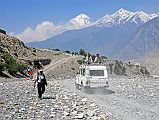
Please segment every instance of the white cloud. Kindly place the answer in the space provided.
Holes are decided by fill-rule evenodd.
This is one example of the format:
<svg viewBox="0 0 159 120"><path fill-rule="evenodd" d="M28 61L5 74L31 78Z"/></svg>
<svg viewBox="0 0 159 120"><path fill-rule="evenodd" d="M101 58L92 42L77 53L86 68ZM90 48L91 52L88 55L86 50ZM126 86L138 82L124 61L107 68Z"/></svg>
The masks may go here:
<svg viewBox="0 0 159 120"><path fill-rule="evenodd" d="M61 33L67 30L79 29L85 27L89 24L89 22L86 18L87 16L83 14L82 14L78 16L70 20L70 21L63 24L58 25L54 25L51 21L45 21L37 25L34 29L30 27L28 27L20 34L16 34L12 32L10 33L9 34L18 38L24 42L25 43L36 41L40 41L45 40L51 37ZM79 18L80 16L80 20Z"/></svg>
<svg viewBox="0 0 159 120"><path fill-rule="evenodd" d="M37 41L44 40L50 37L55 34L56 30L58 27L53 24L53 23L49 21L45 21L37 25L35 29L33 29L30 27L28 27L20 34L15 35L14 33L9 33L12 35L13 35L21 40L26 43L28 42Z"/></svg>

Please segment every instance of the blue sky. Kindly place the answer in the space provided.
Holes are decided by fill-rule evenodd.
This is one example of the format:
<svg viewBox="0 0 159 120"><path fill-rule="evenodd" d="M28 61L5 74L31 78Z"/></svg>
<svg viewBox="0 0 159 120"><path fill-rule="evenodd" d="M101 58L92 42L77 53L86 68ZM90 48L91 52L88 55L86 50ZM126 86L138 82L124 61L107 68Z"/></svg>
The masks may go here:
<svg viewBox="0 0 159 120"><path fill-rule="evenodd" d="M123 8L132 11L141 11L141 10L148 13L159 12L159 0L0 0L0 28L2 28L9 32L13 32L18 33L22 32L26 27L31 26L29 27L34 27L41 22L47 20L51 21L55 24L59 24L63 22L67 21L81 13L84 13L94 20L96 20L108 13L113 13L117 11L118 9Z"/></svg>

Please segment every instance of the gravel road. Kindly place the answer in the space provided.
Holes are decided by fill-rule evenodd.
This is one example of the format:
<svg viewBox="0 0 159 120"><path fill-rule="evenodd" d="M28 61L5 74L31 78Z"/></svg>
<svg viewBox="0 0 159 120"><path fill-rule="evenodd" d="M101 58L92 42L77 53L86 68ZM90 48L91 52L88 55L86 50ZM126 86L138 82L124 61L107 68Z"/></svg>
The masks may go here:
<svg viewBox="0 0 159 120"><path fill-rule="evenodd" d="M46 76L47 74L48 85L45 93L42 100L37 99L37 89L33 87L32 81L25 79L21 80L17 79L13 81L4 82L0 82L0 120L12 120L16 119L21 120L21 119L40 120L46 119L61 120L83 119L84 120L159 120L159 79L134 78L136 79L118 78L110 78L109 81L110 88L106 91L97 91L93 94L89 93L84 93L76 89L74 85L74 79L55 79L51 77L53 71L61 64L75 58L71 56L70 57L58 59L45 68Z"/></svg>
<svg viewBox="0 0 159 120"><path fill-rule="evenodd" d="M133 79L119 78L109 79L110 88L106 92L96 91L94 94L84 93L76 89L74 85L74 80L64 80L59 84L62 84L70 90L76 92L76 93L88 98L89 99L99 106L105 113L106 114L110 113L115 117L112 119L123 120L159 120L159 80L157 79L139 79L141 78Z"/></svg>

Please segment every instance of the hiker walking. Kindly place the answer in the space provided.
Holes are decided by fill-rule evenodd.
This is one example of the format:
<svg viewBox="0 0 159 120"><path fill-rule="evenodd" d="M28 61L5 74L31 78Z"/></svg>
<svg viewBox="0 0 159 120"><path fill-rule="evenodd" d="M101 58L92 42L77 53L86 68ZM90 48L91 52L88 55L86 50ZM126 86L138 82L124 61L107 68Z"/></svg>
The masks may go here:
<svg viewBox="0 0 159 120"><path fill-rule="evenodd" d="M34 88L37 81L38 94L38 98L40 98L41 100L42 96L42 95L45 91L45 84L47 87L47 82L45 76L43 72L43 70L39 70L37 73L37 77L34 83Z"/></svg>

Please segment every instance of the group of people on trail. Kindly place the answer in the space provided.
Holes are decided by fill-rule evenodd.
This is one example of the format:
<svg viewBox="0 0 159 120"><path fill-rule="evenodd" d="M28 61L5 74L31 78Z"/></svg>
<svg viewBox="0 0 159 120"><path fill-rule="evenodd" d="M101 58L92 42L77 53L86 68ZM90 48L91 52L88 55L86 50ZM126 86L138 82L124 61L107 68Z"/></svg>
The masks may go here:
<svg viewBox="0 0 159 120"><path fill-rule="evenodd" d="M97 63L100 64L101 60L100 62L100 58L99 54L94 55L88 54L87 54L84 59L84 63L89 64L93 63Z"/></svg>

